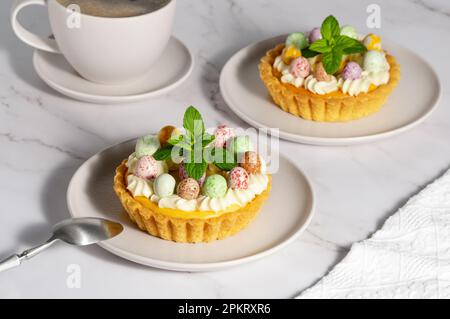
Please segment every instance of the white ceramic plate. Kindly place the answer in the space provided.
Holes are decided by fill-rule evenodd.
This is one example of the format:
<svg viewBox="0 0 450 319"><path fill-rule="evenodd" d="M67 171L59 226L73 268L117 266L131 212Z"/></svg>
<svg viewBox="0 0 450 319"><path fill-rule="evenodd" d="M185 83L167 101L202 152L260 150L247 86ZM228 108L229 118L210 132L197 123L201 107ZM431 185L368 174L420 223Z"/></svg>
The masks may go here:
<svg viewBox="0 0 450 319"><path fill-rule="evenodd" d="M160 59L144 77L132 83L121 85L106 85L90 82L83 78L73 69L62 55L49 53L38 50L35 51L33 59L35 70L44 82L57 91L72 98L86 102L102 104L112 104L136 102L141 100L158 96L168 92L176 88L188 78L192 71L194 66L194 61L193 56L187 47L180 41L172 36L164 53Z"/></svg>
<svg viewBox="0 0 450 319"><path fill-rule="evenodd" d="M222 70L220 81L220 88L225 101L234 112L245 121L256 127L280 128L280 137L291 141L309 144L322 145L345 145L370 142L396 135L416 126L427 118L435 108L440 96L440 87L438 77L428 63L409 50L389 41L383 41L384 47L396 57L401 66L402 78L400 82L381 111L369 117L359 120L343 123L323 123L307 121L285 112L273 104L266 89L259 77L258 66L260 60L269 49L284 41L286 34L251 45L241 50L230 59Z"/></svg>
<svg viewBox="0 0 450 319"><path fill-rule="evenodd" d="M312 188L304 174L284 157L280 158L279 172L273 175L273 185L271 195L256 220L240 233L227 239L206 244L180 244L159 239L151 236L138 229L127 217L113 191L113 177L116 166L133 151L135 141L129 141L110 148L92 157L81 166L72 178L68 189L67 198L69 210L73 217L103 217L121 222L124 226L124 232L117 237L99 245L114 254L138 263L158 268L179 271L209 271L253 261L275 252L295 239L307 226L312 218L314 202Z"/></svg>

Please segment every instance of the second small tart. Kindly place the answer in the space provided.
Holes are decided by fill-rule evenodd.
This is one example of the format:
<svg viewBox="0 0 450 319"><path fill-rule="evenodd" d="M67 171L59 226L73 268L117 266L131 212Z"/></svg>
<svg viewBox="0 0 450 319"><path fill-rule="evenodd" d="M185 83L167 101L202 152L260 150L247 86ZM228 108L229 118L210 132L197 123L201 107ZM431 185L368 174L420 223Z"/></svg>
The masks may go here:
<svg viewBox="0 0 450 319"><path fill-rule="evenodd" d="M363 93L356 96L350 96L341 92L335 92L324 95L315 94L301 87L297 88L291 85L280 82L280 73L273 66L276 57L279 56L285 47L284 43L279 45L268 51L261 61L259 67L260 76L276 105L284 111L307 120L330 122L341 122L354 120L368 116L379 111L386 101L391 92L397 85L400 79L400 67L397 63L394 57L388 54L386 57L390 66L390 79L388 83L380 86L373 90L367 93Z"/></svg>
<svg viewBox="0 0 450 319"><path fill-rule="evenodd" d="M372 33L361 37L352 26L340 26L337 20L333 16L329 16L322 22L322 27L312 29L308 36L301 32L296 32L289 35L286 41L269 50L261 60L259 66L260 77L267 89L275 104L284 111L307 120L330 122L339 122L355 120L368 116L380 110L393 90L397 85L400 79L400 67L394 57L382 49L381 39Z"/></svg>

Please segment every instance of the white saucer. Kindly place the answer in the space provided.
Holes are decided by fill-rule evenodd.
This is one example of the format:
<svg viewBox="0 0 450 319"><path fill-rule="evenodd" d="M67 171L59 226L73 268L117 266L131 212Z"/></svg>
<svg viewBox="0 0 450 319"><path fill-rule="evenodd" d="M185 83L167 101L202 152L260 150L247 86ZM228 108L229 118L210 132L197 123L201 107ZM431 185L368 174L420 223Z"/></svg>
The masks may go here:
<svg viewBox="0 0 450 319"><path fill-rule="evenodd" d="M345 145L370 142L396 135L416 126L427 118L435 108L440 96L440 86L438 77L429 64L419 56L409 50L389 41L383 41L384 47L396 57L401 66L402 78L397 88L395 88L387 103L381 111L371 116L360 120L344 123L323 123L307 121L285 112L273 104L266 89L259 77L258 66L260 60L268 50L277 44L284 42L286 34L251 45L237 52L226 64L221 74L220 83L221 92L228 106L243 120L256 127L280 128L280 137L289 140L302 143L320 145Z"/></svg>
<svg viewBox="0 0 450 319"><path fill-rule="evenodd" d="M105 249L119 256L141 264L164 269L179 271L209 271L253 261L273 253L294 240L301 232L305 230L312 218L314 202L312 187L303 173L284 157L280 158L280 168L278 173L273 175L273 185L271 195L257 219L241 232L231 238L206 244L178 244L153 237L139 230L128 218L112 189L115 167L134 150L135 141L129 141L108 149L92 157L81 166L73 177L68 188L67 199L69 210L73 217L103 217L121 222L125 229L117 238L99 244Z"/></svg>
<svg viewBox="0 0 450 319"><path fill-rule="evenodd" d="M193 70L194 62L193 56L187 47L179 40L172 37L169 42L164 54L160 59L144 77L133 83L122 85L106 85L90 82L83 78L73 69L62 55L49 53L38 50L35 51L33 59L35 70L44 82L57 91L72 98L86 102L102 104L113 104L135 102L141 100L158 96L163 94L177 87L187 79Z"/></svg>

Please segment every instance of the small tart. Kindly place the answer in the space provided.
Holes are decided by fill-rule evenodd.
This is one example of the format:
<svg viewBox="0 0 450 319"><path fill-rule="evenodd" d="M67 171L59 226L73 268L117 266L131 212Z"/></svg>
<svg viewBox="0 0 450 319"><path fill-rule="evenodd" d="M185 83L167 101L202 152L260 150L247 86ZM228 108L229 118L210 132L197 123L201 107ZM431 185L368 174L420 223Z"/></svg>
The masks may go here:
<svg viewBox="0 0 450 319"><path fill-rule="evenodd" d="M151 235L167 240L183 243L191 243L208 242L223 239L233 235L245 228L258 214L265 201L268 199L271 187L271 178L269 175L269 182L266 190L255 198L244 207L233 206L223 211L216 212L194 211L190 212L173 209L161 208L155 203L144 197L136 197L135 199L127 189L126 178L128 171L125 160L117 167L114 179L114 189L130 219L137 224L140 229L147 232Z"/></svg>
<svg viewBox="0 0 450 319"><path fill-rule="evenodd" d="M368 93L362 93L356 96L351 96L339 91L334 92L324 95L319 95L311 92L301 87L297 88L289 84L285 84L280 81L281 73L273 67L274 61L282 52L285 46L284 44L280 44L268 51L259 64L259 68L260 76L271 96L275 104L283 110L296 116L309 120L327 122L337 122L354 120L365 117L379 111L386 101L391 92L397 85L400 79L400 67L393 56L386 54L386 58L390 66L390 78L388 83L371 89Z"/></svg>

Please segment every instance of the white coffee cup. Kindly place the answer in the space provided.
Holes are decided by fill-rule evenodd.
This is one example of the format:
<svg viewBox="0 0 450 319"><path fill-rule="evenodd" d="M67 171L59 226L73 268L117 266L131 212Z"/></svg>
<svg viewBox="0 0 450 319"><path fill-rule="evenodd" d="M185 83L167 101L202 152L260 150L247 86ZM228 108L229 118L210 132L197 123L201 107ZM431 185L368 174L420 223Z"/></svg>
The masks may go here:
<svg viewBox="0 0 450 319"><path fill-rule="evenodd" d="M146 14L129 17L100 17L83 14L79 14L71 9L65 7L56 0L15 0L12 7L11 18L12 27L18 37L26 43L38 49L50 52L63 54L66 59L79 74L88 80L99 83L108 84L119 84L134 81L146 74L162 54L171 36L176 4L176 0L171 0L163 7L157 10ZM20 10L28 5L38 5L47 6L50 23L55 40L47 38L40 37L24 28L17 20L17 16Z"/></svg>

